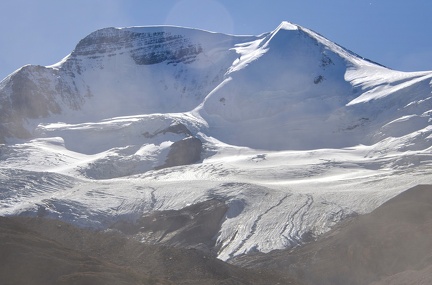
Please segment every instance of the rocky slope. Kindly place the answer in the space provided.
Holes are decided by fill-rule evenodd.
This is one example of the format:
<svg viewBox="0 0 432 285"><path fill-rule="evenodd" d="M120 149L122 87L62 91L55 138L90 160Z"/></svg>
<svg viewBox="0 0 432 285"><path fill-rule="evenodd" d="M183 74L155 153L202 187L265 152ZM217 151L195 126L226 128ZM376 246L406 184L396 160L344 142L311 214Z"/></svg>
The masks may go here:
<svg viewBox="0 0 432 285"><path fill-rule="evenodd" d="M138 242L130 240L115 232L107 233L97 232L79 229L59 221L45 219L11 218L0 218L0 262L1 266L0 271L3 284L99 284L141 284L145 285L156 284L269 284L268 282L276 284L301 284L289 278L275 276L265 272L256 272L232 266L196 250L183 250L159 246L148 246Z"/></svg>
<svg viewBox="0 0 432 285"><path fill-rule="evenodd" d="M140 232L149 240L158 238L163 244L191 243L207 242L206 234L213 234L218 220L217 213L227 210L221 202L205 203L177 212L156 213L141 219L139 224L116 224L115 229L103 232L81 229L57 220L25 217L0 218L0 273L5 284L193 284L357 284L363 285L406 284L429 284L432 261L431 241L432 205L432 185L421 185L408 190L388 201L369 214L351 218L317 240L290 250L279 250L264 254L250 254L231 259L234 266L215 259L210 253L195 249L182 249L141 243L127 237ZM206 213L213 216L213 226L207 223ZM191 218L195 213L197 220ZM121 234L119 230L128 235Z"/></svg>

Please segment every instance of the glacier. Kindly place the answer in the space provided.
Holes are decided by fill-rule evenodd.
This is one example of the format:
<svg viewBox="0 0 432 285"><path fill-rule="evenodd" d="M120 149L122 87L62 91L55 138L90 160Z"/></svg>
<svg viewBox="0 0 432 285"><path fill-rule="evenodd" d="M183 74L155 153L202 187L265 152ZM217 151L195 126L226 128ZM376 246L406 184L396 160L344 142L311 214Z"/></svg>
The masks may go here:
<svg viewBox="0 0 432 285"><path fill-rule="evenodd" d="M371 211L389 199L412 186L431 182L432 110L432 71L418 72L395 71L363 58L308 29L288 22L284 22L273 31L258 36L235 36L180 27L162 26L101 29L87 36L60 63L50 66L25 66L0 81L0 215L29 215L56 218L84 227L108 229L118 221L134 222L144 215L157 211L179 210L195 204L215 199L226 204L228 208L215 238L215 254L223 260L257 251L263 252L297 246L324 233L344 219ZM199 160L188 161L191 151L199 152ZM191 139L201 142L200 148L187 143Z"/></svg>

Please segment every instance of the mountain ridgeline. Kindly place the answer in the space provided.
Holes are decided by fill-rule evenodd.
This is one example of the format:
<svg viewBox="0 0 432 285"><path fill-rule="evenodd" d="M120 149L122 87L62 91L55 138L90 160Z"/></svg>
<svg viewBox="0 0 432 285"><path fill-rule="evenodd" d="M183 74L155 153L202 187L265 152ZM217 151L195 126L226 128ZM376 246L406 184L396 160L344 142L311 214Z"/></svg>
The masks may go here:
<svg viewBox="0 0 432 285"><path fill-rule="evenodd" d="M317 239L343 221L370 212L405 190L420 184L430 184L432 155L432 71L414 72L395 71L361 57L309 29L284 21L273 31L255 36L237 36L179 27L161 26L100 29L85 37L63 60L51 66L26 65L0 81L0 216L37 216L70 223L76 226L117 232L148 244L173 246L204 251L208 256L258 267L255 262L240 256L254 254L263 262L272 263L260 255L275 250L289 250ZM330 254L321 248L322 260L313 264L318 272ZM291 273L302 280L303 267L290 265ZM290 261L283 252L279 262L272 264L276 270ZM371 283L383 272L367 275ZM309 280L314 283L322 275L316 274ZM349 279L349 269L342 276Z"/></svg>
<svg viewBox="0 0 432 285"><path fill-rule="evenodd" d="M94 32L80 41L72 52L58 64L47 67L29 65L18 70L3 80L0 86L0 140L4 142L14 138L31 139L38 124L59 121L82 122L120 116L143 114L189 112L206 121L200 130L227 143L265 149L310 149L326 147L346 147L361 144L373 144L399 132L402 136L428 127L431 72L406 73L394 71L364 59L305 28L284 22L275 31L258 36L233 36L177 27L107 28Z"/></svg>

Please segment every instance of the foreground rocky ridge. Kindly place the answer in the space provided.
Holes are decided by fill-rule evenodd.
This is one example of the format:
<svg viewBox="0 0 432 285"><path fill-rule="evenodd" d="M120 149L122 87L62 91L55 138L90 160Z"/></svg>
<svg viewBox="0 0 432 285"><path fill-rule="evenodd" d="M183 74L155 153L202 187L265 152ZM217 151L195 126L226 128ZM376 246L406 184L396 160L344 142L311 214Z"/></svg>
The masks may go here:
<svg viewBox="0 0 432 285"><path fill-rule="evenodd" d="M136 285L165 284L293 284L301 284L292 279L264 272L244 269L225 263L197 250L178 249L161 246L149 246L127 238L123 235L115 232L103 233L80 229L59 221L49 219L16 217L12 218L0 217L0 274L2 278L2 284L70 284L109 285L132 284Z"/></svg>
<svg viewBox="0 0 432 285"><path fill-rule="evenodd" d="M432 185L421 185L406 191L387 202L369 214L356 217L341 223L333 230L316 240L291 250L276 251L266 254L250 254L230 260L235 266L219 261L207 252L195 249L184 249L146 244L153 243L151 236L141 237L142 243L135 241L137 231L145 229L159 236L160 244L181 246L188 246L200 240L199 228L211 228L204 219L189 223L180 221L198 209L179 212L156 213L152 216L146 217L136 224L113 225L116 230L98 232L81 229L56 220L24 217L0 218L0 273L5 284L121 284L265 284L344 285L430 284L432 263L432 226ZM198 206L204 208L209 207L223 211L223 205L215 203ZM151 219L159 219L158 224L147 222Z"/></svg>

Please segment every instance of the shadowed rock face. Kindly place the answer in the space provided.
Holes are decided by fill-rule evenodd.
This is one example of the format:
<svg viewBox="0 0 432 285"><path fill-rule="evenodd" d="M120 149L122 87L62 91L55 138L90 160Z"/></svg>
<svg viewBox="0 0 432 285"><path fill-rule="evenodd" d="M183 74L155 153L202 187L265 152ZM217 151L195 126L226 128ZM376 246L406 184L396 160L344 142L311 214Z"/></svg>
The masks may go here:
<svg viewBox="0 0 432 285"><path fill-rule="evenodd" d="M54 99L49 87L49 80L43 78L46 71L44 67L40 66L26 66L12 76L6 84L6 90L11 90L13 96L9 96L4 90L0 90L0 141L6 137L29 138L30 134L24 127L26 117L32 119L45 117L51 114L55 114L60 112L60 108Z"/></svg>
<svg viewBox="0 0 432 285"><path fill-rule="evenodd" d="M128 235L134 236L144 240L148 243L163 245L168 245L186 248L196 248L209 253L216 253L215 244L220 227L227 213L228 207L224 202L216 200L211 200L192 205L179 210L156 211L142 217L133 223L125 222L119 222L112 226L113 229L117 229Z"/></svg>
<svg viewBox="0 0 432 285"><path fill-rule="evenodd" d="M186 136L186 137L193 136L193 135L185 125L180 123L176 123L164 129L156 132L154 133L149 133L147 132L142 135L147 138L152 138L160 134L172 133L177 134L182 134Z"/></svg>
<svg viewBox="0 0 432 285"><path fill-rule="evenodd" d="M270 268L293 274L308 284L334 285L355 284L396 284L429 284L424 281L431 271L432 264L432 187L424 185L415 187L390 200L369 214L357 217L345 223L324 236L317 241L292 251L275 251L266 255L262 254L240 258L233 263L256 268ZM412 281L406 283L407 278Z"/></svg>
<svg viewBox="0 0 432 285"><path fill-rule="evenodd" d="M22 139L27 139L32 136L31 131L27 130L26 127L28 120L46 118L50 116L62 113L62 105L66 106L72 110L79 110L84 100L77 90L75 84L69 85L64 77L67 72L52 69L36 65L26 65L3 82L4 86L0 89L0 143L8 137L14 137Z"/></svg>
<svg viewBox="0 0 432 285"><path fill-rule="evenodd" d="M13 90L15 96L12 97L11 107L23 116L29 118L47 117L50 113L57 114L60 112L60 106L55 102L54 95L49 93L49 80L41 78L35 82L29 78L29 74L43 77L46 70L43 66L35 66L33 67L27 66L27 72L18 72L13 78L12 90Z"/></svg>
<svg viewBox="0 0 432 285"><path fill-rule="evenodd" d="M91 56L95 58L104 54L111 54L124 49L129 51L136 64L141 65L150 65L160 63L165 61L169 64L176 64L181 62L186 63L194 62L196 56L202 52L202 47L198 44L192 43L191 40L179 35L174 35L168 32L162 31L158 31L143 33L139 33L113 28L106 28L93 33L81 40L76 47L72 55L75 56Z"/></svg>
<svg viewBox="0 0 432 285"><path fill-rule="evenodd" d="M300 284L291 279L283 278L263 272L256 272L235 267L213 258L197 250L186 250L157 246L149 246L129 239L115 232L106 233L89 231L76 228L68 224L53 220L32 218L6 218L0 217L0 268L1 284L9 285L22 284L42 285L49 284L72 285L125 285L186 284L190 285L213 284Z"/></svg>
<svg viewBox="0 0 432 285"><path fill-rule="evenodd" d="M161 169L169 167L191 164L200 161L201 157L202 146L202 142L198 138L192 137L188 137L184 139L176 142L172 144L166 160L164 165L158 167L155 169Z"/></svg>

